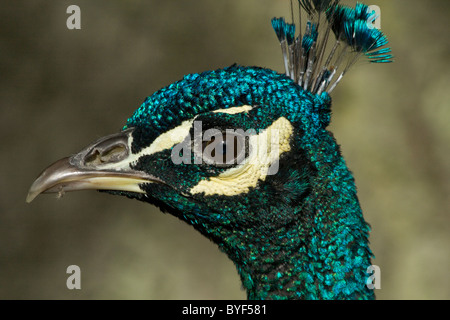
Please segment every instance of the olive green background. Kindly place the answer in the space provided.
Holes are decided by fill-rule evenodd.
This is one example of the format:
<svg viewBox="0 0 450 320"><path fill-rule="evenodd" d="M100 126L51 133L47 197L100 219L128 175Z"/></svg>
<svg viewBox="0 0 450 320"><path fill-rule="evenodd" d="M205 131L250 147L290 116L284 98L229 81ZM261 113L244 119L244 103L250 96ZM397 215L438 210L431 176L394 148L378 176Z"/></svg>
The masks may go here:
<svg viewBox="0 0 450 320"><path fill-rule="evenodd" d="M3 0L0 10L0 299L245 299L234 264L212 243L189 226L147 204L92 191L71 193L56 201L55 195L42 195L30 204L24 203L28 188L42 169L57 159L74 153L97 138L120 130L126 120L148 95L190 73L221 68L234 63L267 67L279 71L283 70L280 49L270 23L272 16L289 16L289 0L159 1L22 1ZM450 129L450 83L448 21L450 17L450 2L446 0L373 0L381 9L381 26L388 36L395 55L395 64L372 65L362 61L352 69L333 93L333 116L331 128L355 177L365 218L372 225L371 246L377 258L372 262L381 267L381 289L376 291L378 299L450 299L449 255ZM81 7L81 30L68 30L66 9L71 3ZM66 268L74 264L81 268L81 290L68 290Z"/></svg>

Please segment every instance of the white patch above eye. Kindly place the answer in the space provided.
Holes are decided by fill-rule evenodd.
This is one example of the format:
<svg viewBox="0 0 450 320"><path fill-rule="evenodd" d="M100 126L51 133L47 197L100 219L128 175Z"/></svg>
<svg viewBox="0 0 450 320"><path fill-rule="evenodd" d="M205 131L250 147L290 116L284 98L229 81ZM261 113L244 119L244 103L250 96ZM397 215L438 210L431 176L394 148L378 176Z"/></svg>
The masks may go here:
<svg viewBox="0 0 450 320"><path fill-rule="evenodd" d="M248 112L253 109L253 107L249 105L242 105L244 106L237 107L233 107L231 108L214 110L213 113L219 113L236 114L246 112Z"/></svg>
<svg viewBox="0 0 450 320"><path fill-rule="evenodd" d="M251 135L249 141L250 149L250 153L247 159L237 166L227 170L216 177L211 177L207 180L202 180L190 190L190 194L196 194L203 193L206 195L222 195L231 196L249 192L249 188L256 187L259 180L264 181L269 174L274 174L273 170L278 170L278 161L282 153L286 152L290 150L290 138L293 132L293 126L286 118L281 117L265 130L256 135Z"/></svg>
<svg viewBox="0 0 450 320"><path fill-rule="evenodd" d="M190 128L191 128L195 118L191 119L183 122L178 126L162 134L155 139L150 146L140 151L138 155L150 155L171 148L175 145L181 143L189 134Z"/></svg>

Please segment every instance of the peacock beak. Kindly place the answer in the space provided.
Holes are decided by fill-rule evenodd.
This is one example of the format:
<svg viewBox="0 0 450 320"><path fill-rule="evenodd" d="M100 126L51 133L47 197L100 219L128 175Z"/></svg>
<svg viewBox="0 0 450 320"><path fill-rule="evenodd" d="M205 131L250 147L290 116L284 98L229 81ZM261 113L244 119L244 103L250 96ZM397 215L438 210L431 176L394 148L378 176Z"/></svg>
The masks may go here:
<svg viewBox="0 0 450 320"><path fill-rule="evenodd" d="M33 183L30 188L26 200L29 203L41 193L63 193L67 191L72 191L93 189L98 190L112 190L145 193L138 185L145 183L163 183L163 181L156 177L141 171L136 171L131 168L131 163L135 160L131 151L130 143L133 129L131 128L118 133L104 137L91 144L75 155L58 160L43 171Z"/></svg>

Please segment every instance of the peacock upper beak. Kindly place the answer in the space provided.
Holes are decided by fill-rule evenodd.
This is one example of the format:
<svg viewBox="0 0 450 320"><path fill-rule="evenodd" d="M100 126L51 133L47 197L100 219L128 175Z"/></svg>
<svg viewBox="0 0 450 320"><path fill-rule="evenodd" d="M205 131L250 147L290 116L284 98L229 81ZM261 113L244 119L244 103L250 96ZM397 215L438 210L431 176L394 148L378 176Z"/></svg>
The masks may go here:
<svg viewBox="0 0 450 320"><path fill-rule="evenodd" d="M133 129L131 128L118 133L104 137L91 144L75 155L58 160L43 171L33 183L30 188L26 200L29 203L41 193L62 193L68 191L85 190L89 189L127 191L132 192L145 193L138 185L145 183L164 182L158 178L141 171L133 170L130 165L135 160L130 150L130 146L131 136Z"/></svg>

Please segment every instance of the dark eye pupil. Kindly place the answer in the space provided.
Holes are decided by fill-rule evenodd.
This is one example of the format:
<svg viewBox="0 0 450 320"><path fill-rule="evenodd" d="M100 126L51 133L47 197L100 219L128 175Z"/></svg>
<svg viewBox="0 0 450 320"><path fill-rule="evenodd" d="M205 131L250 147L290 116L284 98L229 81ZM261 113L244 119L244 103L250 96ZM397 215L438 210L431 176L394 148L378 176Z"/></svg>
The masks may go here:
<svg viewBox="0 0 450 320"><path fill-rule="evenodd" d="M212 136L209 141L203 141L202 145L203 153L203 158L212 162L216 164L234 164L236 159L240 152L243 145L242 143L235 134L224 133L223 135Z"/></svg>
<svg viewBox="0 0 450 320"><path fill-rule="evenodd" d="M227 145L226 141L221 141L222 149L222 155L226 155L227 151Z"/></svg>
<svg viewBox="0 0 450 320"><path fill-rule="evenodd" d="M216 157L216 150L217 152L217 156L223 156L224 160L226 158L227 152L227 142L224 140L222 140L218 142L214 145L213 144L215 143L215 137L213 137L211 141L207 141L203 148L204 150L206 146L213 145L213 148L214 147L211 152L211 156L214 157Z"/></svg>

